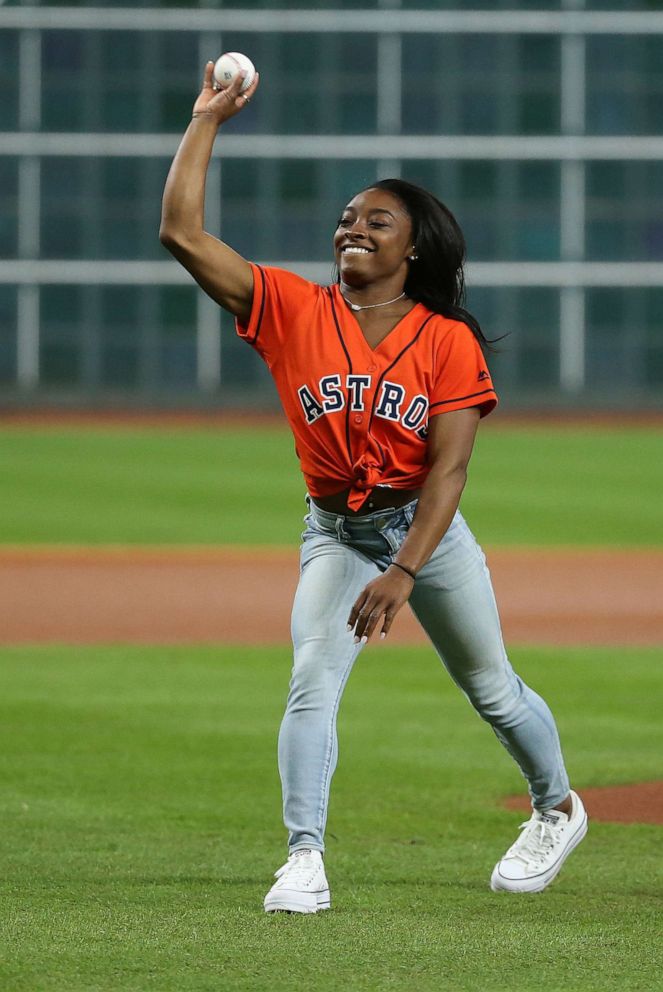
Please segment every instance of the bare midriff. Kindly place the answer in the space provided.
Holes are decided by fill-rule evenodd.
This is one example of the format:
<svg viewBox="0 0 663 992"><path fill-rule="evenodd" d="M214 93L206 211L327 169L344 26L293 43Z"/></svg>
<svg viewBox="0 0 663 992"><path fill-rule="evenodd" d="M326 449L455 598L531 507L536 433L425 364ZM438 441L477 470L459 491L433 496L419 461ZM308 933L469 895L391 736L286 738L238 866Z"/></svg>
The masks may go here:
<svg viewBox="0 0 663 992"><path fill-rule="evenodd" d="M404 490L383 486L378 486L373 489L360 509L356 511L349 509L347 503L350 489L322 497L312 497L315 504L326 512L349 516L362 516L384 509L400 507L420 497L421 489Z"/></svg>

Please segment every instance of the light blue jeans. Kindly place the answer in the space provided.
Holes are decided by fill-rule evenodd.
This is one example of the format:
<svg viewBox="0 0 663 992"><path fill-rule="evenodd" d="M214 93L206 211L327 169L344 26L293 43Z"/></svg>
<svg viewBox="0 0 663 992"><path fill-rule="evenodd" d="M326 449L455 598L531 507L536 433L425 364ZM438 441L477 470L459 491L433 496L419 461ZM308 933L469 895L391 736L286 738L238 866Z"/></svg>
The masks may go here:
<svg viewBox="0 0 663 992"><path fill-rule="evenodd" d="M387 568L403 541L414 516L417 502L359 517L345 517L320 510L311 500L301 552L301 574L292 612L294 662L287 704L279 735L278 756L290 852L307 847L323 851L330 785L337 759L336 716L346 681L362 646L354 644L354 634L347 631L347 619L354 601L367 583ZM568 795L569 785L554 719L546 703L513 672L504 647L494 594L484 555L459 512L441 542L417 576L409 603L451 676L516 761L528 783L533 806L541 810L554 807Z"/></svg>

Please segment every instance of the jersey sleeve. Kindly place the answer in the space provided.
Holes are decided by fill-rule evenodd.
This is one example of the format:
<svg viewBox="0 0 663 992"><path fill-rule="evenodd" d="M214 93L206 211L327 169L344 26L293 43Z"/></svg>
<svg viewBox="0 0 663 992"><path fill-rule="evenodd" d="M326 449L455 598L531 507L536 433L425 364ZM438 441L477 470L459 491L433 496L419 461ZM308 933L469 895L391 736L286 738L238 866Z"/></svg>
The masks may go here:
<svg viewBox="0 0 663 992"><path fill-rule="evenodd" d="M314 284L289 271L250 263L254 278L253 301L249 319L245 324L236 319L236 329L238 336L253 346L270 366L273 362L294 321L313 300L319 288Z"/></svg>
<svg viewBox="0 0 663 992"><path fill-rule="evenodd" d="M477 406L480 410L480 416L484 417L494 409L498 401L484 356L478 341L468 326L462 323L456 323L445 335L437 351L436 372L434 385L430 400L429 415L433 416L443 413Z"/></svg>

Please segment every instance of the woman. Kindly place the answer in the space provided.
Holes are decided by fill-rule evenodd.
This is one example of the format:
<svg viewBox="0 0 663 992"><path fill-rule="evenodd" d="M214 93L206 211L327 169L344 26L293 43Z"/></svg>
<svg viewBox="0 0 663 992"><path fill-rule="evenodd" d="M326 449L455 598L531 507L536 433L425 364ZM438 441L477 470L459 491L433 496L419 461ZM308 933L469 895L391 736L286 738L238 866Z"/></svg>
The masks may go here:
<svg viewBox="0 0 663 992"><path fill-rule="evenodd" d="M464 242L450 211L425 191L398 180L386 180L360 192L345 207L333 239L339 284L324 289L285 271L254 266L203 230L205 175L218 127L249 104L260 79L240 95L241 77L220 94L212 87L212 63L208 63L190 124L171 167L164 194L161 240L211 297L236 317L238 334L255 347L271 370L292 428L309 493L310 512L303 541L300 580L293 609L294 664L287 705L279 737L279 763L290 854L265 900L265 910L311 913L331 906L322 855L330 783L336 762L336 714L344 686L359 651L374 633L386 636L399 610L408 600L451 675L518 764L528 783L534 812L520 836L494 868L490 886L496 891L535 892L549 884L586 832L587 818L580 798L570 790L554 720L545 702L517 677L506 656L486 562L458 510L478 422L497 402L480 344L486 342L475 319L462 308Z"/></svg>

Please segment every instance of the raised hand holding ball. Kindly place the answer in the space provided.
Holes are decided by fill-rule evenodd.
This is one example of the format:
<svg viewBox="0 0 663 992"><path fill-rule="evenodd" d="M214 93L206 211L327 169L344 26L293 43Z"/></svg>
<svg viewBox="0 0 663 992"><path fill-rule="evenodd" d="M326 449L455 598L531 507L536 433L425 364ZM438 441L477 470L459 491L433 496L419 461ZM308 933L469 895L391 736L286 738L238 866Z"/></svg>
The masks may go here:
<svg viewBox="0 0 663 992"><path fill-rule="evenodd" d="M242 53L230 52L220 56L215 63L213 73L216 89L225 89L230 86L242 69L246 74L239 92L245 92L253 83L256 73L255 67L250 59Z"/></svg>
<svg viewBox="0 0 663 992"><path fill-rule="evenodd" d="M211 59L205 67L203 86L193 106L193 119L203 117L209 120L214 120L217 126L236 114L246 107L255 93L259 83L260 75L251 64L252 70L252 76L248 74L247 70L242 67L235 72L232 80L223 88L219 87L215 80L214 73L215 64Z"/></svg>

